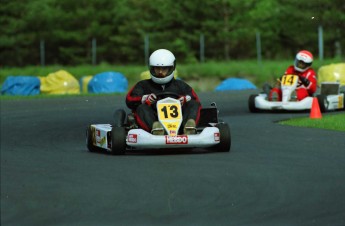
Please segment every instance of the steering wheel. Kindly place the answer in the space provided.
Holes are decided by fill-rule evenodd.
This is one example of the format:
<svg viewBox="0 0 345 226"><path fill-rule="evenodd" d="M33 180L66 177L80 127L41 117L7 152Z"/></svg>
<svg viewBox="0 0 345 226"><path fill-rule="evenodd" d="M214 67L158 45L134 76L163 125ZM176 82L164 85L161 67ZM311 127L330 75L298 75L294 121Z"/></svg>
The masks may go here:
<svg viewBox="0 0 345 226"><path fill-rule="evenodd" d="M156 94L158 100L163 99L167 97L171 97L177 99L182 95L180 95L174 92L169 91L163 92L165 91L161 92Z"/></svg>

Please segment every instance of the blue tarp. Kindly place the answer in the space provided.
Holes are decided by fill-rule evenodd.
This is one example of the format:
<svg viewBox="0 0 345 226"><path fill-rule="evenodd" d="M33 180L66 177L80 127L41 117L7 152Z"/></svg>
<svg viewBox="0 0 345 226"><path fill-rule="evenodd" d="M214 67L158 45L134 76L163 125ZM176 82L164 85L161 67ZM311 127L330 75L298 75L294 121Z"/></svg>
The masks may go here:
<svg viewBox="0 0 345 226"><path fill-rule="evenodd" d="M36 95L40 93L40 80L38 77L30 76L8 76L5 81L3 85L2 84L1 93L3 95L21 95L25 96L32 95Z"/></svg>
<svg viewBox="0 0 345 226"><path fill-rule="evenodd" d="M112 93L116 92L121 93L126 92L128 87L128 82L126 77L122 74L118 72L104 72L96 75L89 81L88 86L88 92L91 93Z"/></svg>
<svg viewBox="0 0 345 226"><path fill-rule="evenodd" d="M215 88L215 91L219 91L234 90L242 90L253 89L257 89L257 87L249 81L244 79L234 78L229 78L225 80Z"/></svg>

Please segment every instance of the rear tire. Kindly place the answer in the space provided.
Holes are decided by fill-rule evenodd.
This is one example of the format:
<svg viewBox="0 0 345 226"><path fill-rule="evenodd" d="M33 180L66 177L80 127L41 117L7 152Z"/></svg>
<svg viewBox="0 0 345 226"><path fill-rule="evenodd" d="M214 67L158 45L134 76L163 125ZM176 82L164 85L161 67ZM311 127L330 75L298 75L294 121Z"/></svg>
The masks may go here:
<svg viewBox="0 0 345 226"><path fill-rule="evenodd" d="M126 151L126 146L127 148L126 142L127 132L125 128L123 127L113 127L111 133L111 139L112 143L111 152L112 155L124 155Z"/></svg>
<svg viewBox="0 0 345 226"><path fill-rule="evenodd" d="M220 123L219 125L218 123L216 127L219 129L220 137L220 143L216 145L214 149L220 152L229 152L231 147L231 137L230 128L228 124L226 123Z"/></svg>
<svg viewBox="0 0 345 226"><path fill-rule="evenodd" d="M250 95L250 96L248 100L248 105L250 112L255 113L259 111L259 110L260 109L256 108L255 103L255 98L259 95L255 94L254 94Z"/></svg>
<svg viewBox="0 0 345 226"><path fill-rule="evenodd" d="M328 108L328 104L327 99L325 95L318 95L317 98L319 104L320 110L322 113L326 112Z"/></svg>

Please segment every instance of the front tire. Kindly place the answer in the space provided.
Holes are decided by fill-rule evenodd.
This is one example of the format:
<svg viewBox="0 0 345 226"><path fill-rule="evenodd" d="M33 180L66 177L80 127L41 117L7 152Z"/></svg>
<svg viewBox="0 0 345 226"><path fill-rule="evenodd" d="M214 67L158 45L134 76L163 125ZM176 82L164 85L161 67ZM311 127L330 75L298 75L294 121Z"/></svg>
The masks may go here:
<svg viewBox="0 0 345 226"><path fill-rule="evenodd" d="M111 142L112 140L111 154L116 155L124 155L126 150L127 145L126 144L127 131L126 130L124 127L113 127L111 133Z"/></svg>
<svg viewBox="0 0 345 226"><path fill-rule="evenodd" d="M250 96L248 100L248 105L250 112L255 113L259 111L259 110L260 109L256 108L255 103L255 98L259 95L255 94L254 94L250 95Z"/></svg>
<svg viewBox="0 0 345 226"><path fill-rule="evenodd" d="M220 143L215 146L215 150L219 151L220 152L229 152L231 147L231 137L230 128L228 124L226 123L221 123L216 126L219 130L220 136Z"/></svg>
<svg viewBox="0 0 345 226"><path fill-rule="evenodd" d="M124 126L125 123L126 113L123 109L119 109L115 111L113 115L114 121L114 125L120 127Z"/></svg>

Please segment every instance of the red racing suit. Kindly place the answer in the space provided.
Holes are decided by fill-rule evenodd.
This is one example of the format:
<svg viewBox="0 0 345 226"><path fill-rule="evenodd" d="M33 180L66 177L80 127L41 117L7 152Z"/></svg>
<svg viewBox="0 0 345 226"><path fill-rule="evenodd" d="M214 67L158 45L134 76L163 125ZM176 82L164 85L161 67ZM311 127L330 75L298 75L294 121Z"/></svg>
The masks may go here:
<svg viewBox="0 0 345 226"><path fill-rule="evenodd" d="M293 64L286 69L285 74L285 75L290 74L298 75L299 76L304 77L310 81L309 85L307 86L306 86L299 81L299 83L296 89L296 91L297 99L300 100L304 99L306 97L311 96L316 92L317 88L317 80L315 71L311 68L309 68L305 71L304 72L300 72L295 70ZM273 88L270 92L269 97L271 99L273 91L278 93L279 102L280 101L282 100L282 92L280 88Z"/></svg>
<svg viewBox="0 0 345 226"><path fill-rule="evenodd" d="M182 110L183 120L181 126L182 129L188 119L194 119L197 125L200 117L201 104L199 99L197 95L191 87L186 83L181 80L177 80L173 78L169 83L163 85L157 84L150 79L142 80L137 83L128 93L126 97L126 103L127 107L131 109L134 114L137 123L139 127L151 133L153 122L158 120L155 105L154 103L150 106L145 103L141 102L143 95L148 95L152 93L156 94L164 92L173 92L181 96L189 95L192 99L182 105Z"/></svg>

